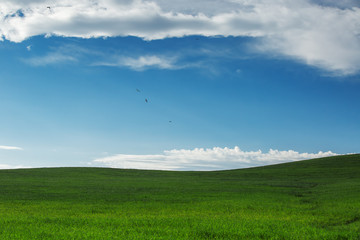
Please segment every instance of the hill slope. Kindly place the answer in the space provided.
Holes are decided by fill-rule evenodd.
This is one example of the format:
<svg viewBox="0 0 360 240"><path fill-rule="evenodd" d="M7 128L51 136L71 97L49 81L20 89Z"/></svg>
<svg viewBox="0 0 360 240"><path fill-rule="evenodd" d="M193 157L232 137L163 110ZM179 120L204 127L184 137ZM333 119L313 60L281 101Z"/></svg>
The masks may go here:
<svg viewBox="0 0 360 240"><path fill-rule="evenodd" d="M7 239L356 239L360 239L360 155L347 155L327 158L309 160L257 168L208 172L180 172L131 170L96 168L60 168L0 170L0 239Z"/></svg>

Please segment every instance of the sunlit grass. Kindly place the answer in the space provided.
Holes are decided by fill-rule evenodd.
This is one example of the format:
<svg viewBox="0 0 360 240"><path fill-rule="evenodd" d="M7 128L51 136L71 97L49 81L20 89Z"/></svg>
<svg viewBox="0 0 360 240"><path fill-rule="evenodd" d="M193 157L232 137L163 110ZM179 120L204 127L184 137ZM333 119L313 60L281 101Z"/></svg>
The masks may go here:
<svg viewBox="0 0 360 240"><path fill-rule="evenodd" d="M0 239L356 239L360 239L360 155L349 155L250 169L210 172L177 172L128 170L93 168L69 168L6 170L0 171Z"/></svg>

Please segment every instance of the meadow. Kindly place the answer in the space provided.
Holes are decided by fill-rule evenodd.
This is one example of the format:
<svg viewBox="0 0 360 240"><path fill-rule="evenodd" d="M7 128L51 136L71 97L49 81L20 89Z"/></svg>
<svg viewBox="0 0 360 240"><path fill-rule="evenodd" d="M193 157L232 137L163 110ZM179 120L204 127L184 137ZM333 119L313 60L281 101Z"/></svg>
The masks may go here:
<svg viewBox="0 0 360 240"><path fill-rule="evenodd" d="M0 239L194 239L360 239L360 155L356 154L295 162L270 166L235 170L203 172L190 172L156 171L98 168L53 168L0 170Z"/></svg>

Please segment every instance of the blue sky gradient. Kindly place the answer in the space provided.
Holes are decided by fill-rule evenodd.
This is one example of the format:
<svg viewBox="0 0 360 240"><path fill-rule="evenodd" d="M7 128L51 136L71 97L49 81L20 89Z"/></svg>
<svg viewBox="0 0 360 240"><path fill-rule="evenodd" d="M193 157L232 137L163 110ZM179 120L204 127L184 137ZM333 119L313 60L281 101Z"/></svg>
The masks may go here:
<svg viewBox="0 0 360 240"><path fill-rule="evenodd" d="M146 40L138 36L109 36L90 38L67 36L44 36L45 33L28 37L20 41L15 41L5 35L0 43L0 63L1 67L0 88L0 146L18 146L21 150L0 149L0 167L89 166L105 166L92 161L120 154L143 156L160 154L164 151L175 149L213 148L218 147L222 149L238 147L244 152L274 149L282 151L294 150L301 153L330 152L340 154L359 152L360 118L360 77L358 63L335 66L311 61L283 53L259 50L259 45L269 38L265 36L204 36L204 34ZM215 169L227 169L226 155L222 161ZM190 168L185 165L181 168L205 170L207 166ZM155 165L150 168L173 169ZM338 6L330 5L332 9L345 9Z"/></svg>

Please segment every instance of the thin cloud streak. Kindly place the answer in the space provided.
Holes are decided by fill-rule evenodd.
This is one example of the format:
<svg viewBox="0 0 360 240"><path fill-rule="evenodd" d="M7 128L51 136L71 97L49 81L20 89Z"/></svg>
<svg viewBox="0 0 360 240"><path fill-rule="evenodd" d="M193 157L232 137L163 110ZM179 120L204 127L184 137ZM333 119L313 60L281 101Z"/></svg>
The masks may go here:
<svg viewBox="0 0 360 240"><path fill-rule="evenodd" d="M310 153L300 153L292 150L284 151L274 150L270 149L268 152L256 151L242 151L239 147L229 148L223 148L215 147L210 149L198 148L191 150L184 150L186 149L165 151L161 154L153 155L134 155L120 154L108 157L100 158L93 160L90 164L116 168L148 169L163 170L218 170L244 168L259 166L269 165L315 158L325 157L339 155L330 151L326 152Z"/></svg>
<svg viewBox="0 0 360 240"><path fill-rule="evenodd" d="M0 150L24 150L22 148L13 146L6 146L2 145L1 147L0 145Z"/></svg>
<svg viewBox="0 0 360 240"><path fill-rule="evenodd" d="M98 66L102 66L123 67L127 67L132 69L136 71L143 71L149 68L168 69L179 69L183 67L176 65L176 59L174 58L170 58L161 56L151 55L144 55L146 56L132 57L127 57L123 56L119 57L118 56L116 60L109 62L111 61L95 63L92 65Z"/></svg>
<svg viewBox="0 0 360 240"><path fill-rule="evenodd" d="M55 47L51 47L50 51L44 54L21 59L24 62L30 65L35 66L43 66L63 64L72 63L83 61L89 57L104 57L104 54L95 50L86 49L80 45L74 44L65 44ZM29 51L32 50L32 46Z"/></svg>
<svg viewBox="0 0 360 240"><path fill-rule="evenodd" d="M284 1L278 0L261 0L251 1L244 0L230 1L201 1L202 4L196 4L190 9L186 7L194 3L186 1L176 1L171 5L161 0L147 1L79 0L74 2L69 0L53 1L50 10L46 7L48 2L30 0L24 1L4 0L0 9L0 38L16 42L20 42L32 36L42 35L86 38L120 36L135 36L148 40L161 39L171 37L182 37L190 35L217 36L234 36L253 37L259 40L252 46L253 50L266 54L273 54L295 59L309 65L340 75L351 75L359 72L360 52L360 8L353 1L349 1L342 7L337 4L319 4L315 1L305 0Z"/></svg>
<svg viewBox="0 0 360 240"><path fill-rule="evenodd" d="M63 63L76 62L77 60L75 57L68 55L56 52L52 52L50 53L46 54L48 55L34 57L26 59L23 59L23 61L30 65L35 66L43 66L56 64Z"/></svg>

